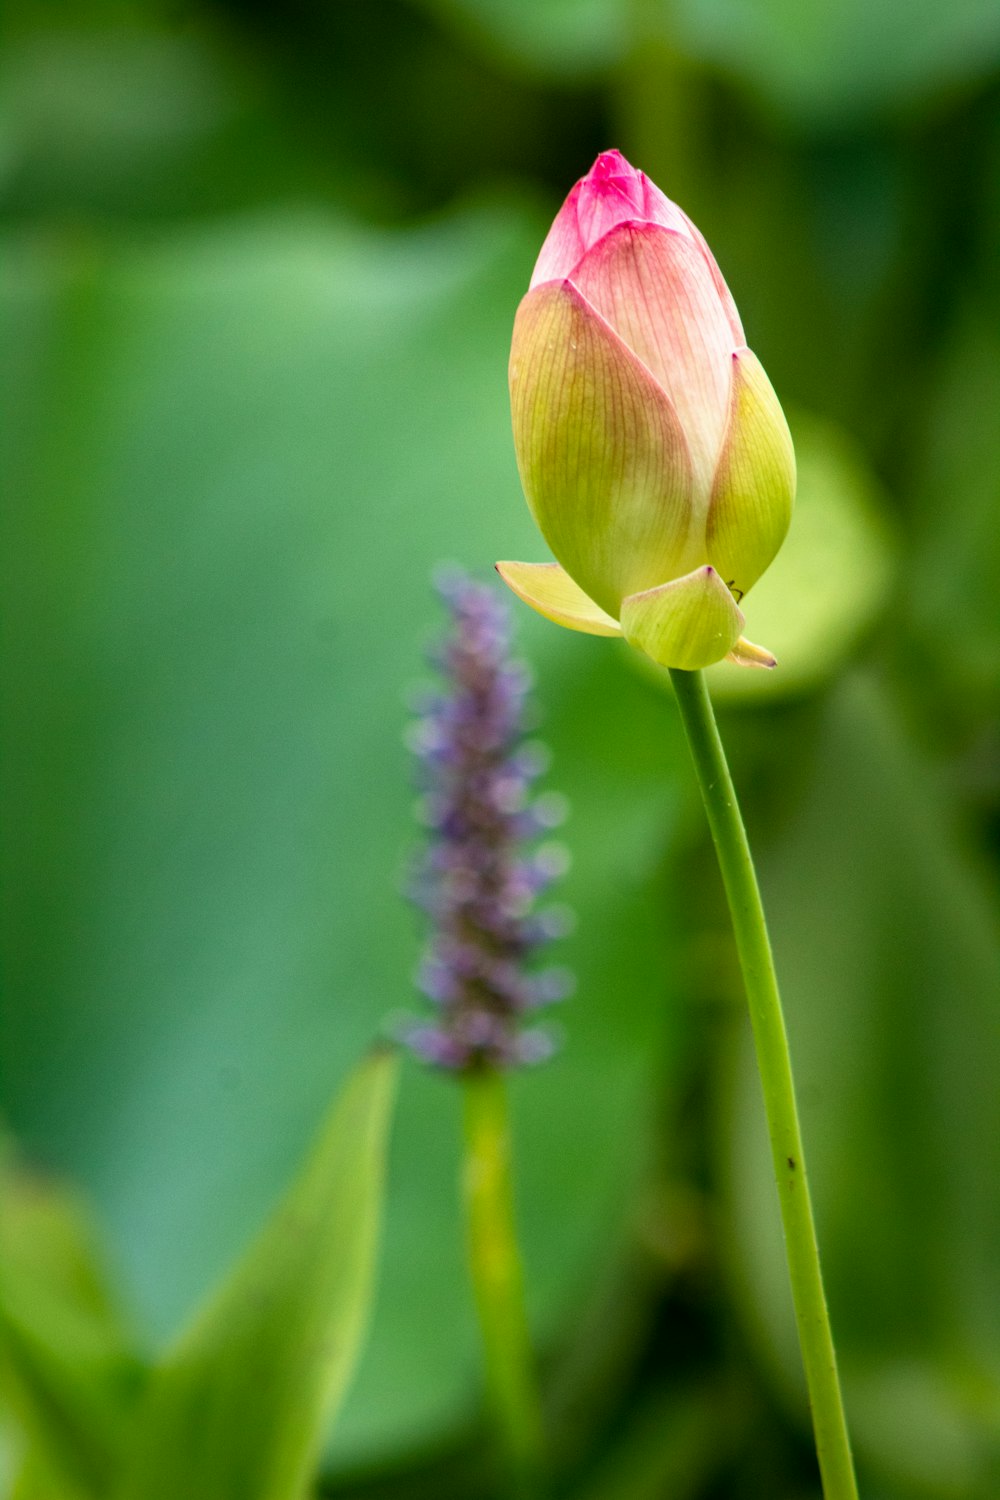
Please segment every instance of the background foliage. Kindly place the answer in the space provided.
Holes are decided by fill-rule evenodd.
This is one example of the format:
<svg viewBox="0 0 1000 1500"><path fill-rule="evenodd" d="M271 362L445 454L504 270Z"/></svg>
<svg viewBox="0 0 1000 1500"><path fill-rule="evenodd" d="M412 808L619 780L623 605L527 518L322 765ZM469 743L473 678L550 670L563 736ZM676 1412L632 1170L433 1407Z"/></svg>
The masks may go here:
<svg viewBox="0 0 1000 1500"><path fill-rule="evenodd" d="M115 1400L245 1246L306 1150L340 1081L392 1012L408 1008L419 934L397 891L412 833L403 704L436 619L428 572L443 557L486 572L496 556L541 556L518 487L505 408L510 323L549 217L598 150L615 143L689 209L715 249L755 347L793 415L803 477L790 543L748 604L748 629L782 659L774 678L715 673L774 927L864 1493L871 1500L988 1500L1000 1491L1000 609L1000 10L993 0L903 6L877 0L300 0L278 7L237 0L85 0L68 10L22 0L7 12L2 99L4 902L2 1109L25 1156L87 1197L126 1316L122 1324L88 1270L81 1339L96 1370L88 1473L115 1445ZM557 631L520 615L558 788L570 796L574 933L564 951L578 978L559 1060L516 1085L519 1190L532 1304L565 1492L586 1500L817 1494L734 957L669 694L615 647ZM325 1461L327 1492L353 1497L494 1494L479 1432L478 1366L456 1206L457 1101L449 1084L407 1066L393 1135L386 1229L371 1336ZM51 1289L77 1283L78 1227L35 1204L29 1226ZM21 1483L20 1500L63 1500L44 1473Z"/></svg>

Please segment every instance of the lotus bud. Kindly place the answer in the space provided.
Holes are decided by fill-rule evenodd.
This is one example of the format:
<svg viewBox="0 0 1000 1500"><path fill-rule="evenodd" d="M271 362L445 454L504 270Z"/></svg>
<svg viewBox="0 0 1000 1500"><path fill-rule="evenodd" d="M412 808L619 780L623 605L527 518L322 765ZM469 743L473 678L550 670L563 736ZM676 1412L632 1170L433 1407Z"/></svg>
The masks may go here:
<svg viewBox="0 0 1000 1500"><path fill-rule="evenodd" d="M557 563L498 563L498 571L514 592L543 615L569 628L597 635L621 635L663 666L694 670L728 657L745 665L774 666L770 653L743 639L742 599L770 564L788 529L795 491L795 452L783 413L762 366L747 346L735 305L704 238L686 215L616 151L608 151L574 187L552 225L517 313L509 369L514 439L520 475L530 509Z"/></svg>

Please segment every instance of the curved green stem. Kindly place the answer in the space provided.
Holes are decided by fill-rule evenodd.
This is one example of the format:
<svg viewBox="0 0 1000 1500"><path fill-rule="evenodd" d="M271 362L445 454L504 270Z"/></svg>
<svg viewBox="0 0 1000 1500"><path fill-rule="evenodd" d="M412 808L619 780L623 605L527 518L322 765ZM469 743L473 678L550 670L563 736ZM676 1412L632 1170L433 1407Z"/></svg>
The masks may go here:
<svg viewBox="0 0 1000 1500"><path fill-rule="evenodd" d="M499 1436L507 1458L514 1494L521 1500L533 1500L542 1493L543 1427L524 1301L523 1276L515 1229L506 1084L502 1073L482 1066L464 1077L465 1166L464 1183L470 1268L483 1342L488 1391Z"/></svg>
<svg viewBox="0 0 1000 1500"><path fill-rule="evenodd" d="M811 1406L818 1458L826 1500L858 1500L856 1483L823 1284L798 1117L787 1037L762 903L744 826L702 672L670 671L698 779L726 891L750 1011L779 1198L795 1313Z"/></svg>

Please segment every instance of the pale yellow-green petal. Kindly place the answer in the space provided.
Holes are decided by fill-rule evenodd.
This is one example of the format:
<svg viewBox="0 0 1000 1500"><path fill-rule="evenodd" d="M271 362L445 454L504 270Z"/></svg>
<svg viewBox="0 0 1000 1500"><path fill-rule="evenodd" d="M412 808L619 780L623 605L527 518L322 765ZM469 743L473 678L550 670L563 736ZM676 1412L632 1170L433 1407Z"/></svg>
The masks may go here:
<svg viewBox="0 0 1000 1500"><path fill-rule="evenodd" d="M739 596L749 590L773 560L789 528L796 482L794 449L784 414L767 376L755 355L745 347L734 354L730 421L715 478L708 519L708 558Z"/></svg>
<svg viewBox="0 0 1000 1500"><path fill-rule="evenodd" d="M621 628L617 621L596 605L558 563L538 564L504 561L496 563L496 570L507 585L518 597L546 618L569 629L598 636L615 636L621 634Z"/></svg>
<svg viewBox="0 0 1000 1500"><path fill-rule="evenodd" d="M726 657L726 660L738 666L757 668L772 669L777 665L776 659L770 651L741 637Z"/></svg>
<svg viewBox="0 0 1000 1500"><path fill-rule="evenodd" d="M530 508L555 558L603 610L616 617L622 597L684 573L705 559L703 530L693 535L690 498L690 455L671 402L649 372L573 285L564 282L539 285L522 300L516 319L509 365L514 437L519 469Z"/></svg>
<svg viewBox="0 0 1000 1500"><path fill-rule="evenodd" d="M626 639L662 666L692 670L703 668L725 658L737 644L743 624L743 617L730 592L714 568L705 566L666 584L628 597L623 601L621 623Z"/></svg>

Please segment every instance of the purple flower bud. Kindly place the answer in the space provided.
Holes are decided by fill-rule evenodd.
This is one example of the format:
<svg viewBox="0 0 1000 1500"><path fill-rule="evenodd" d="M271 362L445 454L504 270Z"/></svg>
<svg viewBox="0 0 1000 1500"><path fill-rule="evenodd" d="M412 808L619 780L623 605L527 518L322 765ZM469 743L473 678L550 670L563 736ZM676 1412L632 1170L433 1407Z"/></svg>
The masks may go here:
<svg viewBox="0 0 1000 1500"><path fill-rule="evenodd" d="M539 948L571 927L564 908L534 909L535 898L567 869L568 855L562 844L531 842L560 824L566 815L566 800L554 793L533 794L534 784L549 766L547 747L527 739L531 676L524 664L510 657L510 623L505 601L494 591L453 566L437 570L435 585L451 616L451 630L427 655L444 680L442 688L424 683L410 696L416 716L404 736L415 757L420 797L416 813L428 836L411 874L407 895L428 916L433 928L415 982L434 1009L433 1021L404 1021L397 1032L417 1057L435 1066L458 1071L485 1065L504 1068L541 1062L555 1051L555 1040L549 1029L523 1026L524 1016L563 998L572 991L572 978L562 969L532 970L531 963Z"/></svg>

